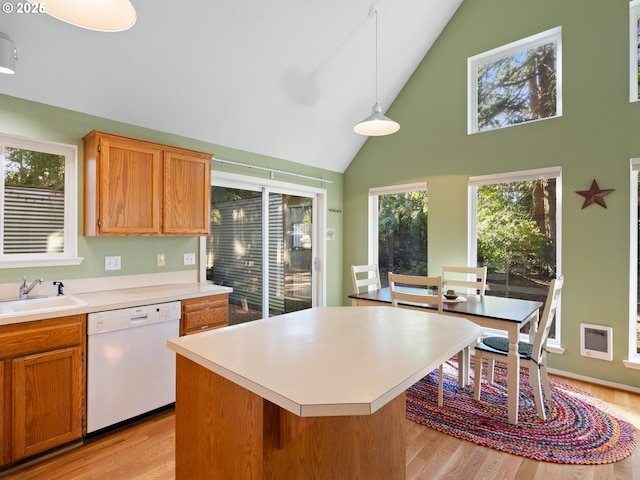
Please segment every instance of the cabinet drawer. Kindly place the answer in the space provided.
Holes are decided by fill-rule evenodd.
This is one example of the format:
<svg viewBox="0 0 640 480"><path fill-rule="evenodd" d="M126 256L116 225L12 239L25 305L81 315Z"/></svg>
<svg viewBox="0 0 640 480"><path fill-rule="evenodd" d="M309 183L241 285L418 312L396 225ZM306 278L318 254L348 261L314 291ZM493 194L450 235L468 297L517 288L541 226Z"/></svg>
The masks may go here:
<svg viewBox="0 0 640 480"><path fill-rule="evenodd" d="M210 329L228 326L228 294L224 293L203 297L182 300L182 307L181 334L184 335Z"/></svg>
<svg viewBox="0 0 640 480"><path fill-rule="evenodd" d="M36 321L4 326L0 329L0 357L5 358L72 346L83 345L85 330L84 314L57 319Z"/></svg>
<svg viewBox="0 0 640 480"><path fill-rule="evenodd" d="M183 312L186 313L202 310L213 309L221 309L226 310L228 305L227 294L219 295L183 300L182 305Z"/></svg>
<svg viewBox="0 0 640 480"><path fill-rule="evenodd" d="M183 319L183 328L185 333L192 333L206 329L222 327L228 325L228 313L225 304L225 307L221 309L198 311L184 314Z"/></svg>

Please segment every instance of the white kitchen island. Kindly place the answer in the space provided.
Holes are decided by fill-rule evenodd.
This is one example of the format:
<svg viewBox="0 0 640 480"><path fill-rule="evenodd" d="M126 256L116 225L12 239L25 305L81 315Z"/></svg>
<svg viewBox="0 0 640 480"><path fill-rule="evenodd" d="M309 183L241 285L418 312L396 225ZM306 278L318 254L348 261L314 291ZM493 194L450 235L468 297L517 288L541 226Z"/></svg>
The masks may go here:
<svg viewBox="0 0 640 480"><path fill-rule="evenodd" d="M170 340L167 345L177 353L176 452L176 479L343 479L392 480L405 478L405 390L480 336L482 329L466 319L391 307L330 307L310 309Z"/></svg>

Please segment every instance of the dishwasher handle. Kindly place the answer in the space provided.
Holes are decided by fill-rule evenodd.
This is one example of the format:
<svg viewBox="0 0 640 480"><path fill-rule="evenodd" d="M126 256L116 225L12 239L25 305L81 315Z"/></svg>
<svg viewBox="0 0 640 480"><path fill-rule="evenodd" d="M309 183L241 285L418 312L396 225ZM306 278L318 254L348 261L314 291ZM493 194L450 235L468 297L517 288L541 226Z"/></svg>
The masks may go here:
<svg viewBox="0 0 640 480"><path fill-rule="evenodd" d="M145 315L142 315L134 317L130 317L130 323L136 325L134 324L139 324L146 323L148 320L148 314L143 314Z"/></svg>

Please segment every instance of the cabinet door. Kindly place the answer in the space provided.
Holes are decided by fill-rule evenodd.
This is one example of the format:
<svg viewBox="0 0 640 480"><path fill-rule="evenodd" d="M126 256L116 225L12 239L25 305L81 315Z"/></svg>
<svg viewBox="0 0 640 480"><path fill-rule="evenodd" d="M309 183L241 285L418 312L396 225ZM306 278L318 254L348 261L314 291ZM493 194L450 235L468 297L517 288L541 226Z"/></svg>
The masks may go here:
<svg viewBox="0 0 640 480"><path fill-rule="evenodd" d="M126 235L142 235L159 234L161 230L160 222L161 170L161 150L151 145L114 137L99 137L98 143L100 160L98 168L99 194L99 232L103 234Z"/></svg>
<svg viewBox="0 0 640 480"><path fill-rule="evenodd" d="M81 438L82 434L82 422L84 417L82 348L78 346L17 358L12 361L13 418L12 446L13 460L17 460Z"/></svg>
<svg viewBox="0 0 640 480"><path fill-rule="evenodd" d="M5 377L4 373L5 369L5 362L0 359L0 465L10 462L9 451L8 444L9 446L9 439L5 430L5 419L8 423L11 417L7 416L8 405L5 404L11 400L9 399L5 399L5 395L10 395L9 388L5 388Z"/></svg>
<svg viewBox="0 0 640 480"><path fill-rule="evenodd" d="M210 206L210 156L198 155L194 153L165 150L164 158L163 232L167 234L180 235L208 235L210 228L209 210Z"/></svg>

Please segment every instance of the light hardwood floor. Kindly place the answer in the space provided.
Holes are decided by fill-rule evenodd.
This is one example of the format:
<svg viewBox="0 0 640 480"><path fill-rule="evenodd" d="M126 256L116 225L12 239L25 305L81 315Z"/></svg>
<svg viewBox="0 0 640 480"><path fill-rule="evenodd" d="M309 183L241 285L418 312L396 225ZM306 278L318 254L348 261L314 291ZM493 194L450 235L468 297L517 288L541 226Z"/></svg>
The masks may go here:
<svg viewBox="0 0 640 480"><path fill-rule="evenodd" d="M482 447L435 431L407 420L407 480L464 479L476 480L515 479L566 480L570 479L591 480L640 480L640 447L629 457L614 464L591 466L573 466L534 461ZM94 439L83 446L42 462L6 474L2 480L59 480L90 479L95 480L174 479L174 416L171 410L155 416L145 421L102 437ZM640 429L640 395L567 379L563 379L599 397L609 403Z"/></svg>

